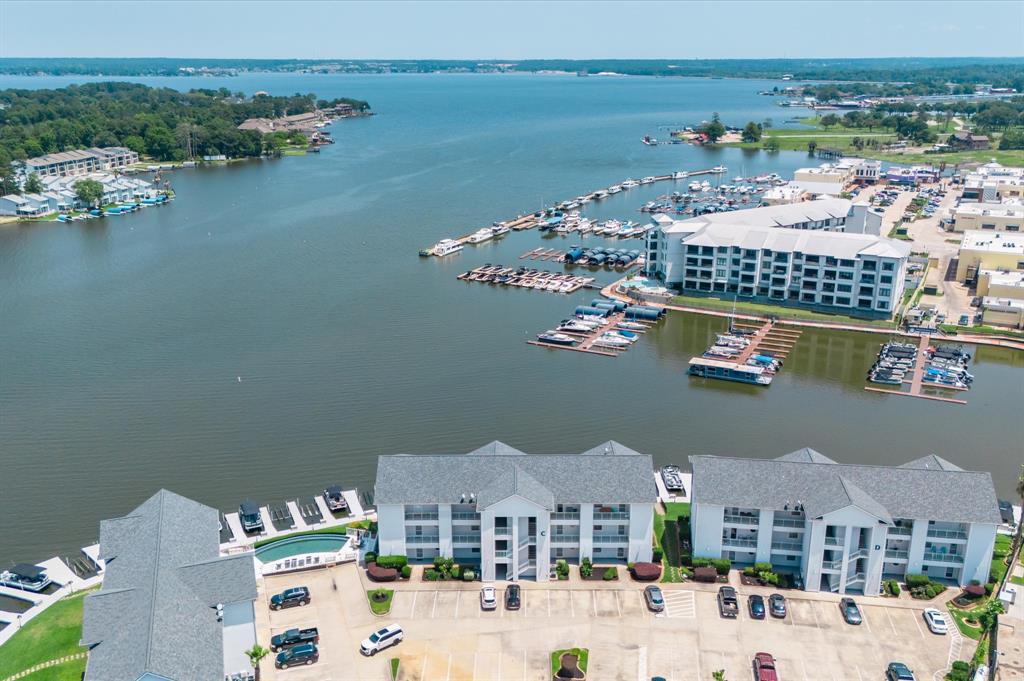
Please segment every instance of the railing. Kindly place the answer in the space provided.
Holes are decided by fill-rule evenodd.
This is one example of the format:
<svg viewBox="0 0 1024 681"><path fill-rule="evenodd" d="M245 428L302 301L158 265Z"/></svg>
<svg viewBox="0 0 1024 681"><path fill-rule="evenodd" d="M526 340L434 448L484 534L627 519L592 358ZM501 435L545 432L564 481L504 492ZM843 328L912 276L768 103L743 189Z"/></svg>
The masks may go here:
<svg viewBox="0 0 1024 681"><path fill-rule="evenodd" d="M557 534L551 536L551 543L578 543L580 539L580 534Z"/></svg>
<svg viewBox="0 0 1024 681"><path fill-rule="evenodd" d="M966 540L968 536L966 532L958 530L929 529L927 532L927 537L932 538L941 538L962 539Z"/></svg>
<svg viewBox="0 0 1024 681"><path fill-rule="evenodd" d="M869 549L862 548L857 550L850 553L847 558L849 560L853 560L861 558L867 558L869 555Z"/></svg>
<svg viewBox="0 0 1024 681"><path fill-rule="evenodd" d="M885 550L885 558L904 559L909 559L909 552L904 550Z"/></svg>
<svg viewBox="0 0 1024 681"><path fill-rule="evenodd" d="M846 587L857 582L861 582L866 581L866 575L863 573L856 573L851 576L848 575L846 582Z"/></svg>
<svg viewBox="0 0 1024 681"><path fill-rule="evenodd" d="M494 527L494 534L497 536L510 536L512 533L512 527Z"/></svg>
<svg viewBox="0 0 1024 681"><path fill-rule="evenodd" d="M895 535L908 536L912 535L912 527L900 526L893 526L888 528L888 535Z"/></svg>
<svg viewBox="0 0 1024 681"><path fill-rule="evenodd" d="M440 539L439 536L429 536L417 535L415 536L407 537L405 542L415 544L438 544Z"/></svg>
<svg viewBox="0 0 1024 681"><path fill-rule="evenodd" d="M551 514L551 520L580 520L580 512L555 512Z"/></svg>
<svg viewBox="0 0 1024 681"><path fill-rule="evenodd" d="M628 512L594 512L593 515L594 520L628 520L630 517L630 513Z"/></svg>
<svg viewBox="0 0 1024 681"><path fill-rule="evenodd" d="M843 547L845 544L844 538L840 537L834 537L826 536L824 539L824 545L827 546Z"/></svg>
<svg viewBox="0 0 1024 681"><path fill-rule="evenodd" d="M438 520L439 516L438 512L406 512L404 517L406 521L413 520Z"/></svg>
<svg viewBox="0 0 1024 681"><path fill-rule="evenodd" d="M962 555L946 553L925 552L923 555L923 560L939 562L954 563L961 564L965 561Z"/></svg>
<svg viewBox="0 0 1024 681"><path fill-rule="evenodd" d="M494 554L496 558L505 558L510 557L512 553L511 550L505 549L495 550Z"/></svg>
<svg viewBox="0 0 1024 681"><path fill-rule="evenodd" d="M469 534L467 535L453 535L452 539L453 543L479 543L481 538L480 534Z"/></svg>
<svg viewBox="0 0 1024 681"><path fill-rule="evenodd" d="M806 523L805 519L780 518L776 517L773 521L773 525L777 527L791 527L804 529Z"/></svg>
<svg viewBox="0 0 1024 681"><path fill-rule="evenodd" d="M772 542L771 549L774 550L788 552L801 552L803 548L802 544L789 542Z"/></svg>
<svg viewBox="0 0 1024 681"><path fill-rule="evenodd" d="M629 539L628 535L597 535L593 537L593 543L628 543Z"/></svg>
<svg viewBox="0 0 1024 681"><path fill-rule="evenodd" d="M726 514L723 518L723 523L728 523L750 525L759 525L759 518L750 516L740 515L732 515Z"/></svg>
<svg viewBox="0 0 1024 681"><path fill-rule="evenodd" d="M758 544L757 540L753 539L727 538L723 538L722 542L723 545L744 547L751 547L756 548Z"/></svg>
<svg viewBox="0 0 1024 681"><path fill-rule="evenodd" d="M841 560L825 561L822 562L822 569L833 569L837 570L841 569L843 565L843 561Z"/></svg>
<svg viewBox="0 0 1024 681"><path fill-rule="evenodd" d="M472 512L453 512L451 516L453 520L480 520L480 514Z"/></svg>

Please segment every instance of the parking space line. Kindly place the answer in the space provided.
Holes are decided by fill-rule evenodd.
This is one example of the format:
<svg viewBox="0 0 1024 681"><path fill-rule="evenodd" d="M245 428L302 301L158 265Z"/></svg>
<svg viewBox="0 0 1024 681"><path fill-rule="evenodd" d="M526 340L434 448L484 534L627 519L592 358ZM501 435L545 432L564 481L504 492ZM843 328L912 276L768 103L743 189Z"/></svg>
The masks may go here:
<svg viewBox="0 0 1024 681"><path fill-rule="evenodd" d="M912 618L919 633L923 641L927 639L919 622L918 623L918 618L915 611L910 611L916 614L912 614Z"/></svg>
<svg viewBox="0 0 1024 681"><path fill-rule="evenodd" d="M431 614L431 619L435 619L434 618L436 614L436 608L438 597L438 592L436 591L435 590Z"/></svg>
<svg viewBox="0 0 1024 681"><path fill-rule="evenodd" d="M572 596L571 592L568 593L570 603L571 613L571 617L575 618L575 613L574 600Z"/></svg>
<svg viewBox="0 0 1024 681"><path fill-rule="evenodd" d="M452 659L452 655L450 652L448 655L448 662L445 680L449 681L451 672Z"/></svg>
<svg viewBox="0 0 1024 681"><path fill-rule="evenodd" d="M647 669L648 671L647 656L648 650L646 646L640 646L638 649L638 679L641 680L648 678Z"/></svg>
<svg viewBox="0 0 1024 681"><path fill-rule="evenodd" d="M884 611L889 622L894 636L898 636L898 633L888 608L885 608Z"/></svg>
<svg viewBox="0 0 1024 681"><path fill-rule="evenodd" d="M551 613L551 594L550 590L546 591L547 597L547 614L550 619Z"/></svg>
<svg viewBox="0 0 1024 681"><path fill-rule="evenodd" d="M419 592L418 591L414 591L413 601L412 603L412 607L410 611L410 617L414 617L415 613L415 609L417 597Z"/></svg>
<svg viewBox="0 0 1024 681"><path fill-rule="evenodd" d="M645 598L642 591L637 592L638 596L641 602L641 607L643 612L652 617L656 616L654 613L650 612L647 607Z"/></svg>
<svg viewBox="0 0 1024 681"><path fill-rule="evenodd" d="M460 591L457 594L456 605L454 613L454 618L458 620L458 615L461 602L461 598L464 592Z"/></svg>
<svg viewBox="0 0 1024 681"><path fill-rule="evenodd" d="M814 619L816 628L821 628L816 612L815 602L811 601L809 604L812 611L813 619Z"/></svg>
<svg viewBox="0 0 1024 681"><path fill-rule="evenodd" d="M593 616L596 618L598 615L596 595L596 591L591 589L592 600L591 598L593 609Z"/></svg>
<svg viewBox="0 0 1024 681"><path fill-rule="evenodd" d="M527 668L528 664L527 657L527 651L524 649L523 654L522 678L523 680L527 679Z"/></svg>
<svg viewBox="0 0 1024 681"><path fill-rule="evenodd" d="M426 678L427 656L425 652L423 656L423 661L421 667L421 671L420 678Z"/></svg>
<svg viewBox="0 0 1024 681"><path fill-rule="evenodd" d="M621 605L620 600L619 593L617 590L613 592L615 593L618 615L621 619L622 615Z"/></svg>
<svg viewBox="0 0 1024 681"><path fill-rule="evenodd" d="M499 647L498 656L497 671L497 675L498 681L502 681L502 659L504 656L503 652Z"/></svg>

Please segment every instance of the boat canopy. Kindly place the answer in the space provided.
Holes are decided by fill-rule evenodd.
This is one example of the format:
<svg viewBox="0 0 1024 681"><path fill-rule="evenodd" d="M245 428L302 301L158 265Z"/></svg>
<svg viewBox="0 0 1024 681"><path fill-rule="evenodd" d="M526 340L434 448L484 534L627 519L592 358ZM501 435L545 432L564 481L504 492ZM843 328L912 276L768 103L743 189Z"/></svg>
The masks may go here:
<svg viewBox="0 0 1024 681"><path fill-rule="evenodd" d="M244 515L259 515L260 513L259 506L256 502L249 500L245 500L240 505L240 512Z"/></svg>
<svg viewBox="0 0 1024 681"><path fill-rule="evenodd" d="M24 563L17 563L6 571L11 574L31 580L37 580L45 576L45 570L37 565Z"/></svg>
<svg viewBox="0 0 1024 681"><path fill-rule="evenodd" d="M602 308L598 308L590 306L581 306L576 306L574 314L579 315L593 315L605 317L610 314L611 310Z"/></svg>
<svg viewBox="0 0 1024 681"><path fill-rule="evenodd" d="M713 368L724 369L741 373L755 375L761 375L764 371L763 367L738 364L734 362L712 359L701 357L693 357L689 363L692 366L700 366Z"/></svg>

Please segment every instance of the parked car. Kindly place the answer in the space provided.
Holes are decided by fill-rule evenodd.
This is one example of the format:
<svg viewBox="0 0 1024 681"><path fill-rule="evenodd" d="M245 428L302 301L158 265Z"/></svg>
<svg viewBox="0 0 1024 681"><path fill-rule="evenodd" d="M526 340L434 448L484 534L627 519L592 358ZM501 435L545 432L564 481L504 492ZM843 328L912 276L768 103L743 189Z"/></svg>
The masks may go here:
<svg viewBox="0 0 1024 681"><path fill-rule="evenodd" d="M778 677L775 665L774 657L769 653L765 652L757 652L753 659L753 667L757 681L778 681Z"/></svg>
<svg viewBox="0 0 1024 681"><path fill-rule="evenodd" d="M769 612L774 617L781 618L785 618L787 613L787 609L785 597L780 594L776 593L770 595L768 599L769 605Z"/></svg>
<svg viewBox="0 0 1024 681"><path fill-rule="evenodd" d="M926 608L923 613L923 617L929 629L933 634L944 635L948 632L948 624L941 611L935 608Z"/></svg>
<svg viewBox="0 0 1024 681"><path fill-rule="evenodd" d="M290 667L301 665L310 665L318 661L319 657L317 645L312 643L308 643L293 647L278 653L275 660L275 666L279 669L287 669Z"/></svg>
<svg viewBox="0 0 1024 681"><path fill-rule="evenodd" d="M270 643L271 652L277 653L282 650L296 645L308 643L319 643L319 637L318 628L312 627L303 629L293 628L276 635L272 636Z"/></svg>
<svg viewBox="0 0 1024 681"><path fill-rule="evenodd" d="M520 609L521 605L520 586L516 584L510 584L505 591L505 606L507 610L516 610Z"/></svg>
<svg viewBox="0 0 1024 681"><path fill-rule="evenodd" d="M397 644L404 638L404 630L397 624L391 624L374 632L367 638L362 641L360 645L360 651L363 655L372 656L384 649Z"/></svg>
<svg viewBox="0 0 1024 681"><path fill-rule="evenodd" d="M484 585L480 591L480 602L482 610L493 610L497 608L497 599L496 590L493 585Z"/></svg>
<svg viewBox="0 0 1024 681"><path fill-rule="evenodd" d="M765 619L766 615L766 611L764 599L762 596L754 594L748 597L748 608L750 616L754 619Z"/></svg>
<svg viewBox="0 0 1024 681"><path fill-rule="evenodd" d="M862 623L862 615L856 603L852 598L847 597L840 600L840 608L845 622L852 625L858 625Z"/></svg>
<svg viewBox="0 0 1024 681"><path fill-rule="evenodd" d="M653 585L648 585L644 591L644 597L648 608L653 612L663 612L665 608L665 603L661 589L657 586Z"/></svg>
<svg viewBox="0 0 1024 681"><path fill-rule="evenodd" d="M970 322L969 315L965 314L961 314L959 318L958 323L959 326L968 326Z"/></svg>
<svg viewBox="0 0 1024 681"><path fill-rule="evenodd" d="M887 667L886 672L886 681L916 681L916 678L910 669L904 663L898 662L890 662Z"/></svg>
<svg viewBox="0 0 1024 681"><path fill-rule="evenodd" d="M329 510L333 512L339 512L348 510L348 505L343 495L343 491L341 485L334 485L326 488L323 492L323 497Z"/></svg>
<svg viewBox="0 0 1024 681"><path fill-rule="evenodd" d="M736 592L734 588L727 586L722 586L719 590L717 598L721 616L728 618L737 618L739 609Z"/></svg>
<svg viewBox="0 0 1024 681"><path fill-rule="evenodd" d="M311 600L310 594L307 587L303 586L286 589L281 593L273 595L270 600L270 609L275 610L297 606L306 606Z"/></svg>

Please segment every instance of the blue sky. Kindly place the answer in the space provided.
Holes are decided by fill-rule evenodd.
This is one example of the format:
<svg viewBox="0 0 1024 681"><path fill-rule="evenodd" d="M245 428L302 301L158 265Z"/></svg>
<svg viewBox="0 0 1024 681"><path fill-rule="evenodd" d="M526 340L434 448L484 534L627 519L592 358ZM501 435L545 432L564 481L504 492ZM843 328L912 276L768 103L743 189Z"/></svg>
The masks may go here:
<svg viewBox="0 0 1024 681"><path fill-rule="evenodd" d="M86 57L369 58L519 59L530 58L731 58L923 56L1018 56L1024 53L1024 1L830 2L823 0L803 2L628 2L372 2L166 2L130 1L117 2L0 0L0 57Z"/></svg>

